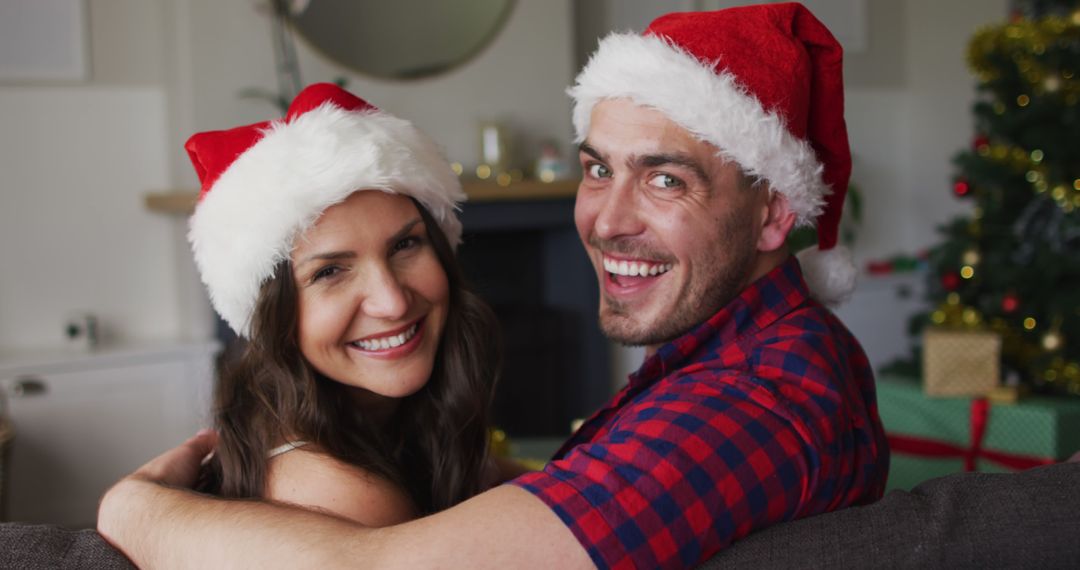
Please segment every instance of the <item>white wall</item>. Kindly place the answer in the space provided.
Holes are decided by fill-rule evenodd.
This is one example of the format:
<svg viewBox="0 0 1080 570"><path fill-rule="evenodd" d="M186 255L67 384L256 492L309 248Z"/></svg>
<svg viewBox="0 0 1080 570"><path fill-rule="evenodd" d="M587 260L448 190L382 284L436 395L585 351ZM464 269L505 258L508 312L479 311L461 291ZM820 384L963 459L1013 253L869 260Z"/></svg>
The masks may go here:
<svg viewBox="0 0 1080 570"><path fill-rule="evenodd" d="M140 197L147 189L166 185L165 121L164 94L160 89L145 87L86 87L63 88L35 87L0 88L0 196L0 347L27 347L54 345L63 342L63 323L67 314L76 310L96 312L117 336L131 338L162 338L176 335L179 323L175 283L175 267L169 221L144 211Z"/></svg>

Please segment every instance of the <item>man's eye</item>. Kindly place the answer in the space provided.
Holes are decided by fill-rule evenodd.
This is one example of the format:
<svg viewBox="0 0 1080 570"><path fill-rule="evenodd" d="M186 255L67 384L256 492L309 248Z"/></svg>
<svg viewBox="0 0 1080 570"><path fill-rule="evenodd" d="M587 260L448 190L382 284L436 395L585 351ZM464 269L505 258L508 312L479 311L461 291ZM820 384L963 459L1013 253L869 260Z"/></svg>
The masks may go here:
<svg viewBox="0 0 1080 570"><path fill-rule="evenodd" d="M653 186L661 188L674 188L683 186L683 181L678 178L668 174L658 174L651 178L648 183Z"/></svg>
<svg viewBox="0 0 1080 570"><path fill-rule="evenodd" d="M588 173L590 177L595 178L605 178L610 177L611 173L609 169L603 164L594 163L588 166Z"/></svg>

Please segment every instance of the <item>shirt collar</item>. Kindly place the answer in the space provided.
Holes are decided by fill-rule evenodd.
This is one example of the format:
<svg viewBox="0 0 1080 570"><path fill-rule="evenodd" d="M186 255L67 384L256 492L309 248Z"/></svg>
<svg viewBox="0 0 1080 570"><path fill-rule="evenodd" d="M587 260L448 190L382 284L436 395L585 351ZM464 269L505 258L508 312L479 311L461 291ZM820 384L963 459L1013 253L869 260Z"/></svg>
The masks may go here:
<svg viewBox="0 0 1080 570"><path fill-rule="evenodd" d="M707 347L717 347L731 343L739 338L767 327L808 300L809 295L797 258L790 254L784 262L745 288L739 295L702 324L680 337L663 345L629 377L629 387L645 386L677 369L680 365Z"/></svg>

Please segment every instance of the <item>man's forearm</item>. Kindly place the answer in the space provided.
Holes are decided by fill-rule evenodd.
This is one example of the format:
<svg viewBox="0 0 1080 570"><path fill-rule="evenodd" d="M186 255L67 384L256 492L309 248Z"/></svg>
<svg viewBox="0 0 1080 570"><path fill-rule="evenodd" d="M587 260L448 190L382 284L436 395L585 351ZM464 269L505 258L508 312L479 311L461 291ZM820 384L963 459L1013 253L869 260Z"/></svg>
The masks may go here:
<svg viewBox="0 0 1080 570"><path fill-rule="evenodd" d="M364 528L343 520L296 508L255 501L222 500L137 479L126 479L108 492L99 515L99 532L142 568L281 567L308 567L331 568L350 565L357 560L376 563L375 552L366 554L354 551L365 546L373 548L380 543L358 540L366 533L377 530Z"/></svg>

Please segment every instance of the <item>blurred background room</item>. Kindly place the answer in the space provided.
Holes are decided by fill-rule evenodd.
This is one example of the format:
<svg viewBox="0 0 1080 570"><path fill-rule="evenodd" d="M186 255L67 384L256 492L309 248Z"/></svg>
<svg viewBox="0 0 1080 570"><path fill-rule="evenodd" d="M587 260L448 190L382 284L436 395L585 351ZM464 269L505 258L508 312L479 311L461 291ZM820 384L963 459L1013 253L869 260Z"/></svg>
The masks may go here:
<svg viewBox="0 0 1080 570"><path fill-rule="evenodd" d="M213 314L191 259L185 231L198 183L182 144L191 133L281 117L281 107L304 83L335 81L432 135L458 169L470 198L462 213L466 233L460 255L468 277L496 308L506 340L506 359L495 419L514 443L565 437L572 422L600 406L640 363L643 351L611 345L596 328L596 277L579 244L571 213L579 174L566 89L600 37L614 30L642 30L655 16L672 11L717 9L741 3L713 0L0 0L0 402L0 519L92 526L98 497L110 483L205 424L215 358L233 336ZM960 151L1003 144L973 112L978 77L970 65L969 43L979 30L1051 15L1060 19L1073 54L1060 67L1061 94L1074 87L1080 12L1064 3L1002 0L806 0L845 47L846 116L855 164L844 235L862 272L856 294L836 312L862 342L880 376L921 375L921 353L912 350L921 323L959 318L978 300L948 296L950 277L934 254L949 237L937 229L957 217L978 219L982 205L956 184L968 180L953 159ZM1047 460L1080 444L1080 411L1067 388L1055 390L1048 408L1014 408L1024 442L997 441L992 420L984 443L968 437L973 406L990 388L949 393L942 421L917 377L913 389L882 390L882 417L912 437L941 440L963 449L1000 446L1002 453ZM964 468L960 454L942 461L919 458L917 445L892 486L905 486L939 473ZM1075 314L1027 330L1059 342L1046 353L1074 355L1061 361L1060 377L1075 360ZM1027 370L1003 366L983 374L992 385L1041 387ZM1073 158L1062 170L1068 199L1080 191L1080 172ZM960 323L966 331L994 332L987 310L977 322ZM1077 228L1076 214L1062 207L1066 227ZM1059 122L1076 120L1075 98ZM904 416L901 410L920 409L919 419ZM1003 263L992 271L1024 271ZM1038 293L1013 297L1021 305Z"/></svg>

